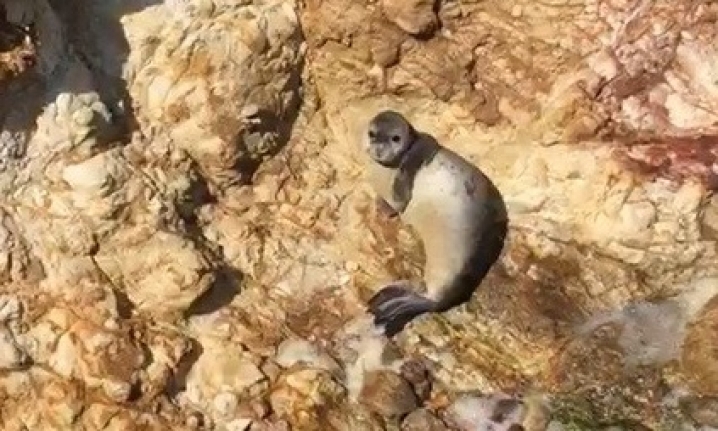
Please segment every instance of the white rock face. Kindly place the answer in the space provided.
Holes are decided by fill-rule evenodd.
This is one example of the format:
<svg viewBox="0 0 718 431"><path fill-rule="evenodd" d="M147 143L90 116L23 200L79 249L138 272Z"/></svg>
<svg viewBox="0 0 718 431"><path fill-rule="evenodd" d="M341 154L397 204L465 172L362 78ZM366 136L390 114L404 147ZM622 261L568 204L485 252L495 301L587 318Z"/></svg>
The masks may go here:
<svg viewBox="0 0 718 431"><path fill-rule="evenodd" d="M0 369L7 371L18 369L23 365L27 359L27 356L16 343L11 333L7 329L2 329L0 332Z"/></svg>

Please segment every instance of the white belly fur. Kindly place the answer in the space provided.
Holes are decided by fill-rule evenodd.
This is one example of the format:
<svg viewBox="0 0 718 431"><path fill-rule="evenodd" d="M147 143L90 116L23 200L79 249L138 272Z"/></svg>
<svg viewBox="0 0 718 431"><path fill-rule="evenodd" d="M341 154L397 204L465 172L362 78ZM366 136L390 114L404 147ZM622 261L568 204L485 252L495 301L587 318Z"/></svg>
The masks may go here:
<svg viewBox="0 0 718 431"><path fill-rule="evenodd" d="M486 211L480 199L470 198L463 180L473 175L482 175L476 168L450 151L442 150L436 156L431 164L419 170L415 179L412 198L405 212L401 216L402 221L410 225L416 230L422 241L425 249L426 263L424 274L428 297L436 300L451 283L460 270L472 251L475 242L466 240L480 234L480 227ZM394 171L375 164L371 175L372 185L377 193L391 204L391 187L394 176ZM480 196L486 192L483 180L476 194Z"/></svg>

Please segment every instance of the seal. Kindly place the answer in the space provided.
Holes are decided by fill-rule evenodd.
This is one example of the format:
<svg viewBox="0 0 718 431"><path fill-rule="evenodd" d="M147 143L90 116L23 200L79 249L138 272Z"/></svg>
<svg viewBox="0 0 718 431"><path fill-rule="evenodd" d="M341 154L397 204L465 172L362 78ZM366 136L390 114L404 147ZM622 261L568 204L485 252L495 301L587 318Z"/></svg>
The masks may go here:
<svg viewBox="0 0 718 431"><path fill-rule="evenodd" d="M391 217L395 217L414 228L423 243L426 259L424 274L425 295L419 294L409 280L394 281L381 288L368 302L368 309L374 316L374 324L383 328L386 336L391 337L402 331L406 325L421 314L445 312L468 301L502 252L508 228L508 217L506 207L500 192L493 182L477 167L449 149L441 145L430 135L417 131L404 116L395 111L387 110L379 113L370 120L363 141L365 150L372 161L368 170L368 181L378 196L379 209Z"/></svg>

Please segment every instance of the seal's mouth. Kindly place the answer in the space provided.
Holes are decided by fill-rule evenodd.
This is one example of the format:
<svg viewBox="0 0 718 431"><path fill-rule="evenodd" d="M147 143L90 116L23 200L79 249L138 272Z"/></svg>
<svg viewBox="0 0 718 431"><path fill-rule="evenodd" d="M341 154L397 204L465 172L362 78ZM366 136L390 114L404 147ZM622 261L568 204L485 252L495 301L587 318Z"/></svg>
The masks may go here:
<svg viewBox="0 0 718 431"><path fill-rule="evenodd" d="M401 157L402 152L390 143L379 141L373 141L369 140L367 151L372 160L383 166L390 168L396 167Z"/></svg>

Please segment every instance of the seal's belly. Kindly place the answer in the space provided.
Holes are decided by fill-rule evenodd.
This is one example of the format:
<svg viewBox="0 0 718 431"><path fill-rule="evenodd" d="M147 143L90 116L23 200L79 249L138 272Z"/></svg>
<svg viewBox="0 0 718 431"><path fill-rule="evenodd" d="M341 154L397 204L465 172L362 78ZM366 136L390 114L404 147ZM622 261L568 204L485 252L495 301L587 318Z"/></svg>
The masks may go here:
<svg viewBox="0 0 718 431"><path fill-rule="evenodd" d="M427 170L419 173L416 179L413 199L402 218L415 229L421 238L425 249L426 261L424 276L428 294L437 297L454 279L474 251L476 236L481 234L479 227L485 215L482 201L478 195L470 193L454 172L445 169Z"/></svg>

